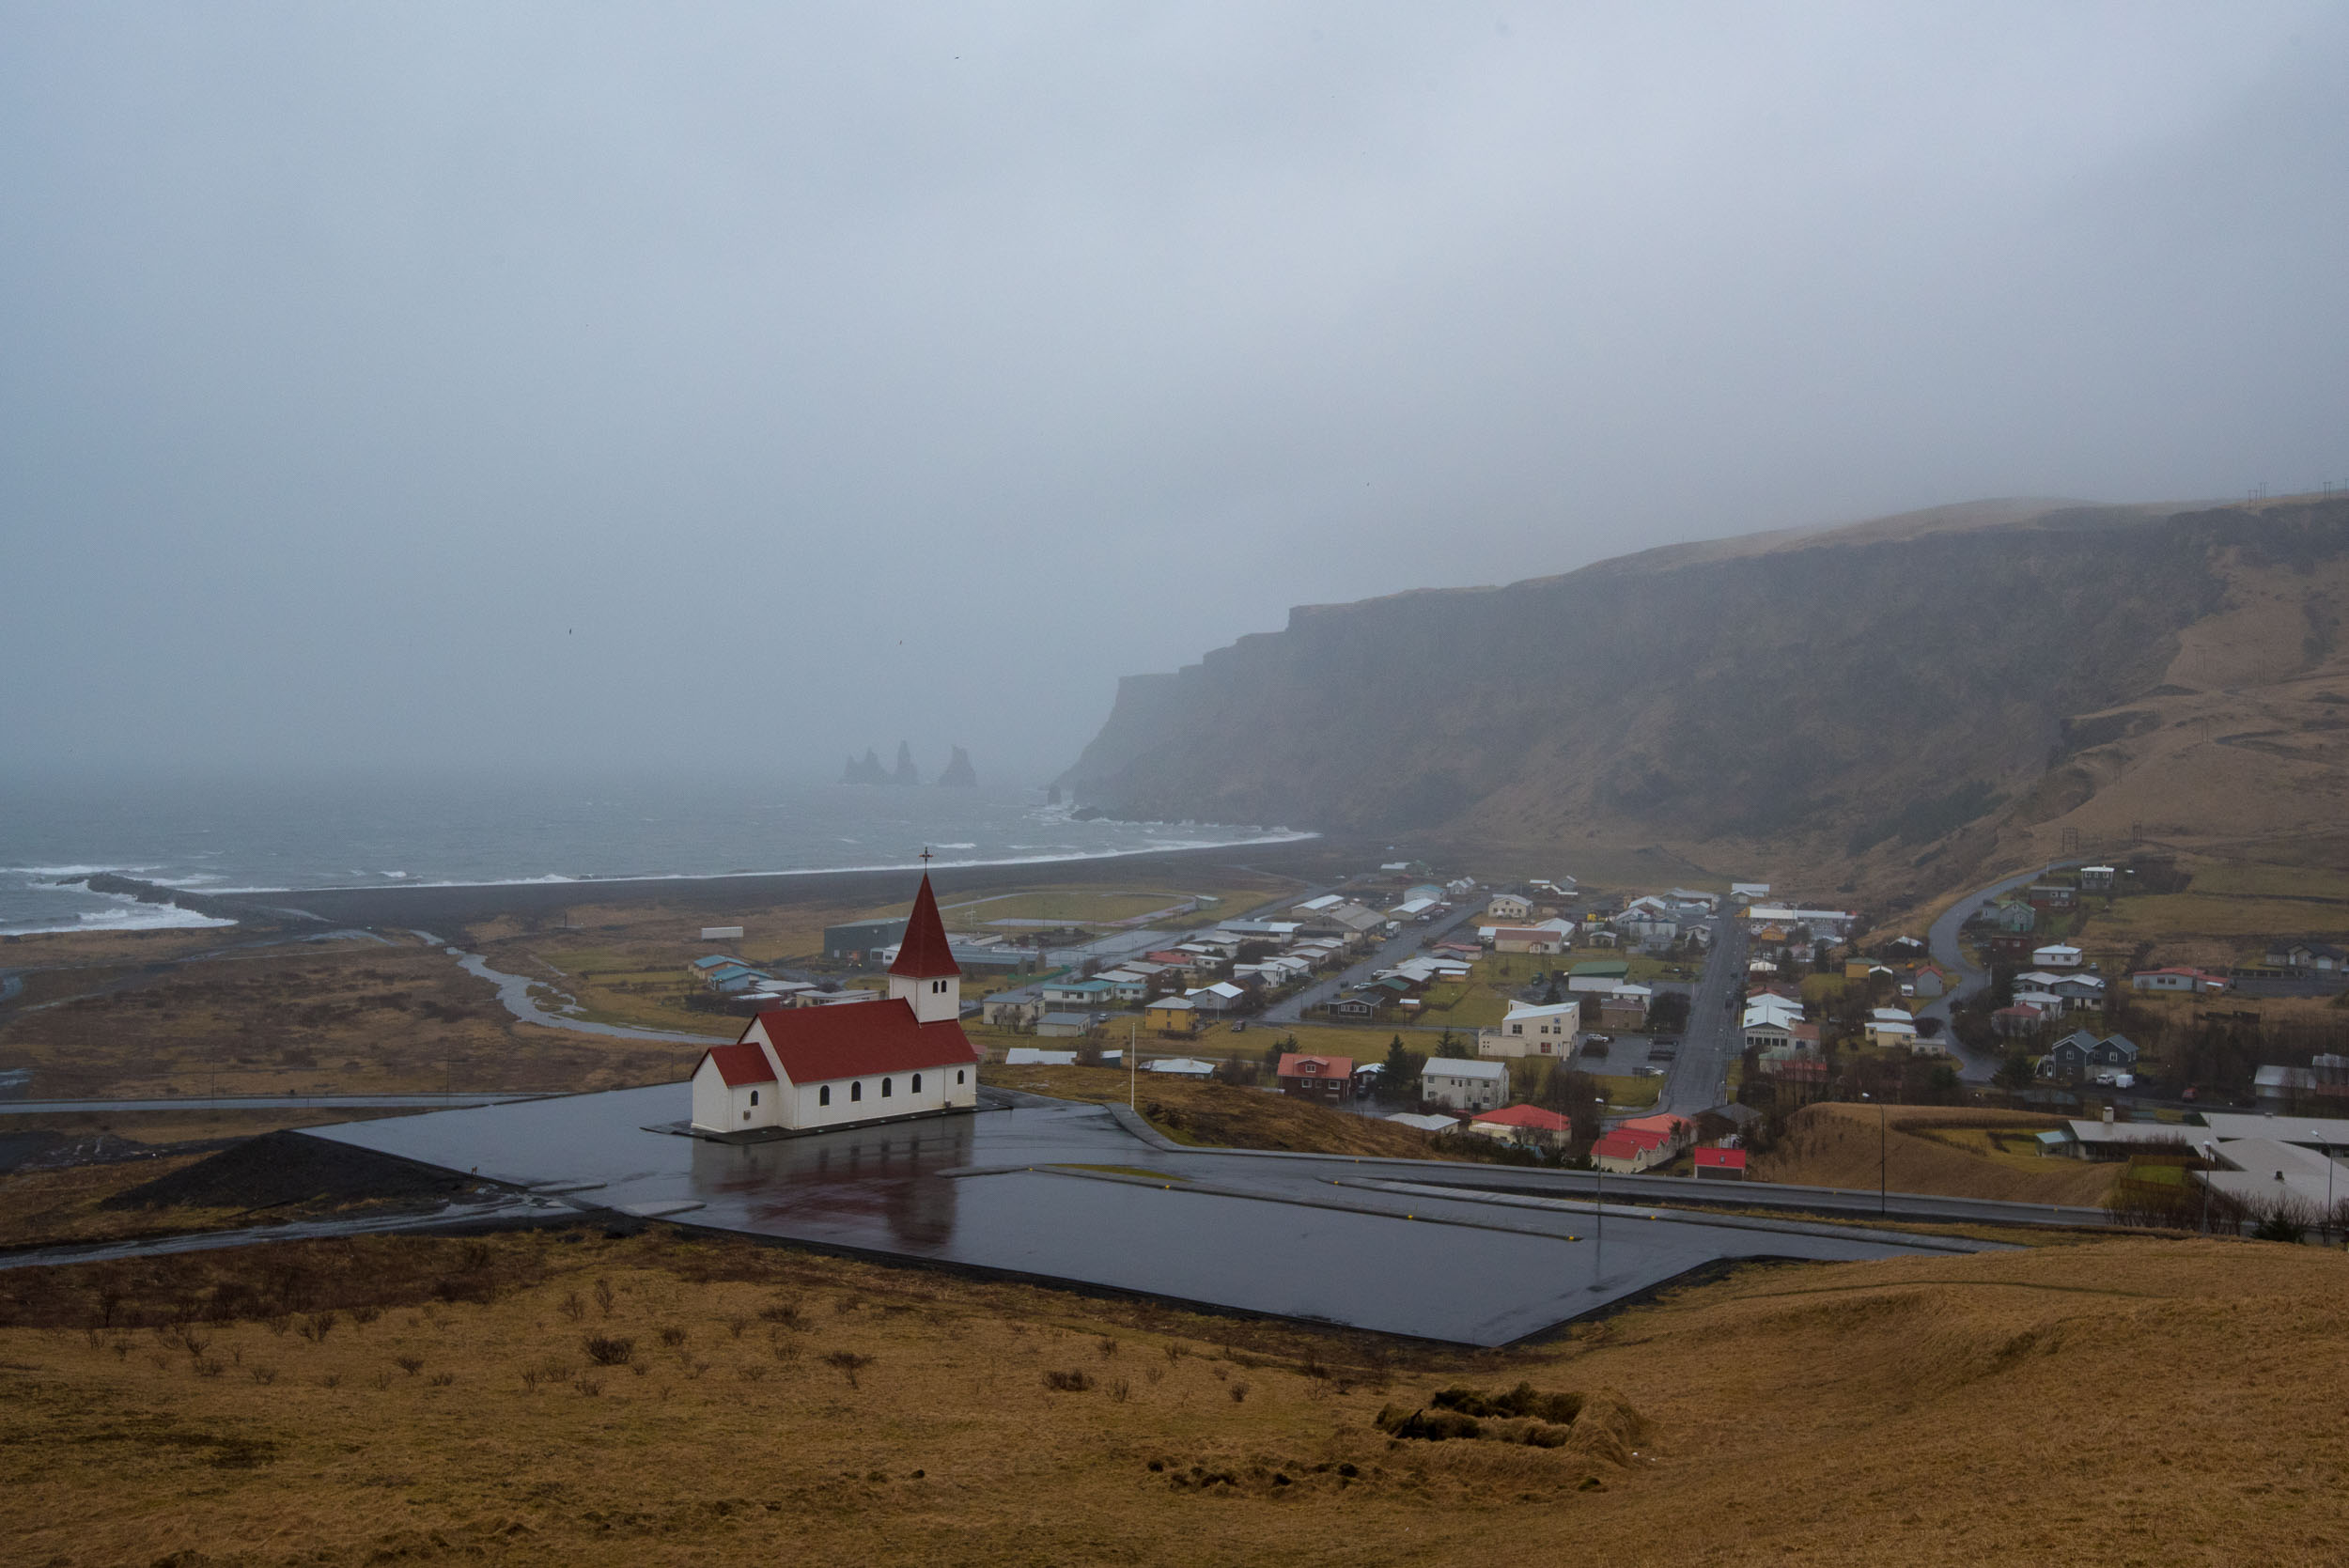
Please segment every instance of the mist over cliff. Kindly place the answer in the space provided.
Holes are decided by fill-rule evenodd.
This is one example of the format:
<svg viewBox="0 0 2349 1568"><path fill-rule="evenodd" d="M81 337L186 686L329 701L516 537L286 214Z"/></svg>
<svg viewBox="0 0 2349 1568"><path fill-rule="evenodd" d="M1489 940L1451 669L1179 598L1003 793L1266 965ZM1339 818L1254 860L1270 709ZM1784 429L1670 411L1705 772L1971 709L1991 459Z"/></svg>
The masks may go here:
<svg viewBox="0 0 2349 1568"><path fill-rule="evenodd" d="M1128 677L1108 722L1064 778L1082 800L1120 815L1259 821L1388 834L1422 831L1509 845L1655 839L1699 857L1759 857L1827 876L1843 861L1915 862L1971 829L1970 852L1948 857L1952 875L1986 854L1999 834L2075 812L2114 781L2164 722L2159 705L2211 694L2170 680L2199 625L2231 645L2289 615L2293 645L2236 681L2267 691L2332 673L2349 503L2329 500L2181 512L2160 507L1983 504L1831 531L1670 549L1503 587L1422 592L1293 611L1284 630L1246 637L1174 674ZM2301 584L2290 608L2230 621L2225 613L2262 572ZM2166 828L2200 831L2228 801L2196 797L2163 801ZM2114 720L2115 706L2150 696L2156 706ZM2045 786L2061 773L2089 785L2054 792Z"/></svg>

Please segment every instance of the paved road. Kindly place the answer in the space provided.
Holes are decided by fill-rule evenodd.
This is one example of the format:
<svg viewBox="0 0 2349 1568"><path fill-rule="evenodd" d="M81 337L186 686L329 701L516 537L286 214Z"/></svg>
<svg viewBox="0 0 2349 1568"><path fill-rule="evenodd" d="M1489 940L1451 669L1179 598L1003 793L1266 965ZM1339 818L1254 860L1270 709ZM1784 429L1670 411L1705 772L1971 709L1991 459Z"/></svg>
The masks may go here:
<svg viewBox="0 0 2349 1568"><path fill-rule="evenodd" d="M1690 1116L1722 1103L1727 1066L1743 1051L1742 1017L1734 1004L1743 978L1748 944L1744 924L1725 910L1710 922L1713 936L1705 962L1691 994L1688 1022L1656 1110Z"/></svg>
<svg viewBox="0 0 2349 1568"><path fill-rule="evenodd" d="M1362 959L1332 978L1323 980L1268 1009L1262 1017L1266 1023L1295 1023L1302 1021L1304 1013L1333 999L1346 986L1367 978L1377 970L1393 966L1465 924L1472 923L1485 913L1482 901L1470 901L1449 915L1425 924L1407 924L1402 931Z"/></svg>
<svg viewBox="0 0 2349 1568"><path fill-rule="evenodd" d="M1921 1010L1921 1017L1935 1017L1947 1023L1952 1004L1978 992L1989 984L1990 974L1969 962L1960 937L1961 927L1973 913L2013 889L2029 884L2055 869L2084 863L2079 858L2051 862L1961 896L1929 927L1927 947L1933 959L1959 976L1959 984L1945 996ZM1970 1053L1945 1027L1944 1039L1961 1064L1960 1078L1970 1082L1988 1082L2002 1063L2002 1057Z"/></svg>

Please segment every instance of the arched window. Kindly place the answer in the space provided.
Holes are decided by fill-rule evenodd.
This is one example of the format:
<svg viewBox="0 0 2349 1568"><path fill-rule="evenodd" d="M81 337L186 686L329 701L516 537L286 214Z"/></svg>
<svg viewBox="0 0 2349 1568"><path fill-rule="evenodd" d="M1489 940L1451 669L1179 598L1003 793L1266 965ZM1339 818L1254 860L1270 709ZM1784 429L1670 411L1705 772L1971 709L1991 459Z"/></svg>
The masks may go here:
<svg viewBox="0 0 2349 1568"><path fill-rule="evenodd" d="M759 1101L759 1091L753 1089L750 1094L750 1104L754 1107L758 1105Z"/></svg>
<svg viewBox="0 0 2349 1568"><path fill-rule="evenodd" d="M886 1077L881 1080L880 1093L882 1097L890 1097L893 1093L893 1080Z"/></svg>
<svg viewBox="0 0 2349 1568"><path fill-rule="evenodd" d="M963 1069L958 1069L957 1075L957 1084L962 1084L965 1080L965 1073Z"/></svg>
<svg viewBox="0 0 2349 1568"><path fill-rule="evenodd" d="M862 1083L858 1081L851 1084L850 1098L852 1102L861 1101L862 1094Z"/></svg>
<svg viewBox="0 0 2349 1568"><path fill-rule="evenodd" d="M910 1094L920 1094L922 1088L922 1081L921 1075L917 1073L911 1076L910 1088Z"/></svg>
<svg viewBox="0 0 2349 1568"><path fill-rule="evenodd" d="M832 1090L830 1085L819 1086L819 1106L830 1106L832 1099Z"/></svg>

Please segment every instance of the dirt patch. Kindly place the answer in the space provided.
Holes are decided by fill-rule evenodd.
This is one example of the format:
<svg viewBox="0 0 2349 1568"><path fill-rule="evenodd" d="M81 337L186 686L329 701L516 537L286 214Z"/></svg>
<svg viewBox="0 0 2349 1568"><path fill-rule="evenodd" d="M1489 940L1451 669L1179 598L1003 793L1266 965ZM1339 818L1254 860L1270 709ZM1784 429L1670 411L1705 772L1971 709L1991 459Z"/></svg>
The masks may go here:
<svg viewBox="0 0 2349 1568"><path fill-rule="evenodd" d="M272 1132L240 1143L107 1200L102 1206L113 1210L180 1208L255 1210L378 1203L426 1203L451 1201L480 1189L478 1181L373 1152L290 1132Z"/></svg>

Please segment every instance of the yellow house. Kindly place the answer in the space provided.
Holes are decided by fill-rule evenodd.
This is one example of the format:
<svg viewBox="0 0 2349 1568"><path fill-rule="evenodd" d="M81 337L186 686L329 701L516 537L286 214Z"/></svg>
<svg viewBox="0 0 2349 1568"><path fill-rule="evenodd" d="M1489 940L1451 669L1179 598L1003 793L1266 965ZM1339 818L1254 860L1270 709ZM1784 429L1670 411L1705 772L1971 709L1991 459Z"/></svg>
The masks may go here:
<svg viewBox="0 0 2349 1568"><path fill-rule="evenodd" d="M1186 997L1170 996L1158 999L1147 1005L1144 1016L1145 1027L1165 1033L1190 1035L1195 1032L1197 1015L1194 1003Z"/></svg>

